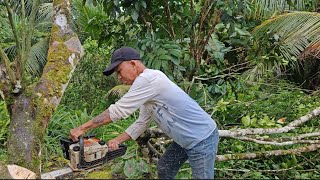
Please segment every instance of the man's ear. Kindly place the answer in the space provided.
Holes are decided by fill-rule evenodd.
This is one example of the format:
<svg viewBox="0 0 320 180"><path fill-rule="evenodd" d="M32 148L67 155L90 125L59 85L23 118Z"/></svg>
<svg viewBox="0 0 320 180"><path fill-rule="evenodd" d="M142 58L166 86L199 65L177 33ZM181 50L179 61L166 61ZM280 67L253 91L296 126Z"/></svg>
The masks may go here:
<svg viewBox="0 0 320 180"><path fill-rule="evenodd" d="M136 64L135 60L130 60L130 64L133 66L137 65Z"/></svg>

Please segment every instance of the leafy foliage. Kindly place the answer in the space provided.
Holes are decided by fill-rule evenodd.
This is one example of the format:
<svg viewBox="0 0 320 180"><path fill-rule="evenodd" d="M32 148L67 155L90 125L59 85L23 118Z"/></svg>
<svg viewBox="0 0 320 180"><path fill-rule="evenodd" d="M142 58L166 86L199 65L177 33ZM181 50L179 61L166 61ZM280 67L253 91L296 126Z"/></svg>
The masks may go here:
<svg viewBox="0 0 320 180"><path fill-rule="evenodd" d="M246 6L250 6L250 11L246 11L248 12L246 13L249 18L256 19L260 19L264 20L283 13L287 11L296 11L294 10L302 11L306 10L313 11L316 9L318 1L316 0L306 0L302 1L298 0L245 0L244 3Z"/></svg>
<svg viewBox="0 0 320 180"><path fill-rule="evenodd" d="M33 76L40 76L43 68L46 63L47 59L47 54L49 39L48 39L52 24L52 2L43 1L39 6L39 10L36 15L35 20L35 26L32 30L33 31L31 43L31 51L26 61L26 71ZM10 32L6 34L5 41L5 49L4 49L11 61L17 61L17 48L15 42L15 38L12 32L12 29L9 30L10 26L8 19L4 20L0 20L4 27ZM18 37L22 37L23 26L22 13L21 6L18 6L19 3L13 1L9 3L13 6L10 8L14 9L13 14L13 21L14 25L17 29L17 33ZM32 8L32 1L26 1L26 12L27 16L31 16L30 15ZM20 39L18 39L18 42L23 41ZM0 32L6 32L5 30ZM27 31L31 31L31 29ZM3 6L0 7L3 8Z"/></svg>
<svg viewBox="0 0 320 180"><path fill-rule="evenodd" d="M185 71L185 68L180 65L181 63L180 59L183 57L183 53L182 49L179 44L169 40L163 39L158 39L154 40L154 38L150 37L145 39L144 39L139 42L140 49L142 50L141 56L144 61L146 66L155 69L160 70L167 74L172 80L178 78L173 78L180 75L180 80L181 78L181 74L178 74L182 71Z"/></svg>
<svg viewBox="0 0 320 180"><path fill-rule="evenodd" d="M134 178L145 178L145 176L149 171L149 165L141 158L135 154L136 150L135 148L138 148L135 146L132 147L134 148L129 148L124 156L121 157L121 160L120 160L115 164L111 167L113 173L123 173L126 177L131 179ZM136 156L137 158L133 157Z"/></svg>
<svg viewBox="0 0 320 180"><path fill-rule="evenodd" d="M5 7L0 5L0 25L1 29L0 34L0 42L3 43L8 43L8 38L12 36L12 32L11 32L9 27L8 25L9 23L7 19L6 14Z"/></svg>
<svg viewBox="0 0 320 180"><path fill-rule="evenodd" d="M314 43L319 41L320 36L319 35L319 30L320 22L319 24L320 17L317 13L303 12L295 12L278 16L270 20L266 21L254 29L254 36L259 39L266 38L266 34L270 34L269 38L273 36L275 41L280 44L280 51L286 60L289 61L299 56L302 51Z"/></svg>
<svg viewBox="0 0 320 180"><path fill-rule="evenodd" d="M104 70L110 59L110 49L106 48L98 48L97 41L92 40L88 39L83 45L86 51L86 55L82 59L78 67L75 71L73 76L62 100L61 104L64 105L73 110L80 109L86 109L90 112L94 109L105 109L112 101L105 98L107 93L116 83L114 76L108 77L104 76L102 72Z"/></svg>

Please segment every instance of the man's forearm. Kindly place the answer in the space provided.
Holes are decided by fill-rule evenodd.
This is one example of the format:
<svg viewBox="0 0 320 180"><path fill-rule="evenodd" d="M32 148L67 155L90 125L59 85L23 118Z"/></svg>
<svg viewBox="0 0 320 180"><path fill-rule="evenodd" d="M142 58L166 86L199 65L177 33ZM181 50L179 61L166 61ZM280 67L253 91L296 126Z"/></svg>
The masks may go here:
<svg viewBox="0 0 320 180"><path fill-rule="evenodd" d="M117 140L120 144L124 142L125 141L129 140L132 138L125 132L123 132L123 133L116 137L115 140Z"/></svg>
<svg viewBox="0 0 320 180"><path fill-rule="evenodd" d="M91 120L85 123L78 127L82 130L85 131L98 127L99 127L103 125L111 123L112 121L110 117L108 109L107 110L103 112Z"/></svg>

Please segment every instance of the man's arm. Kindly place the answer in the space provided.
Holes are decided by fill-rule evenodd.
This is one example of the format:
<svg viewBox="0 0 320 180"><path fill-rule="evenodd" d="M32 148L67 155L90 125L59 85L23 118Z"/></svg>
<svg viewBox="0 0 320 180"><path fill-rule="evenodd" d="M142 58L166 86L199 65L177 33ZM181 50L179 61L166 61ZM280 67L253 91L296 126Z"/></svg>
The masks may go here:
<svg viewBox="0 0 320 180"><path fill-rule="evenodd" d="M112 152L112 150L115 150L119 148L119 146L117 146L125 141L129 140L132 138L125 132L122 133L122 134L113 139L108 141L108 146Z"/></svg>
<svg viewBox="0 0 320 180"><path fill-rule="evenodd" d="M70 130L70 137L73 141L77 141L79 136L83 135L85 132L91 129L102 126L103 125L111 123L112 121L109 114L109 110L108 109L106 110L91 120L85 123L80 126Z"/></svg>
<svg viewBox="0 0 320 180"><path fill-rule="evenodd" d="M109 146L110 150L114 150L118 149L118 145L128 140L133 139L135 140L138 137L144 132L149 124L151 119L150 114L145 107L146 106L141 106L140 109L139 118L129 127L120 135L113 139L109 141L108 142L108 148Z"/></svg>

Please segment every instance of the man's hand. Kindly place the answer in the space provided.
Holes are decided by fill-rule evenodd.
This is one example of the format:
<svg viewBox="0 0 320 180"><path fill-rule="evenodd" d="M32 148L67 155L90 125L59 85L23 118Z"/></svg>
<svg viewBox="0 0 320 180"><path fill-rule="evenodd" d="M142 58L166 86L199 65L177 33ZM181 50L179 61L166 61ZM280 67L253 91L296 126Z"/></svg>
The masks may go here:
<svg viewBox="0 0 320 180"><path fill-rule="evenodd" d="M108 143L108 149L109 147L111 151L119 149L119 146L120 142L115 138L116 139L109 140Z"/></svg>
<svg viewBox="0 0 320 180"><path fill-rule="evenodd" d="M73 140L74 141L78 141L78 138L85 133L80 127L75 128L70 130L69 138Z"/></svg>
<svg viewBox="0 0 320 180"><path fill-rule="evenodd" d="M125 132L124 132L115 138L108 141L108 146L110 150L111 151L119 149L119 144L123 143L123 142L128 140L132 138Z"/></svg>

